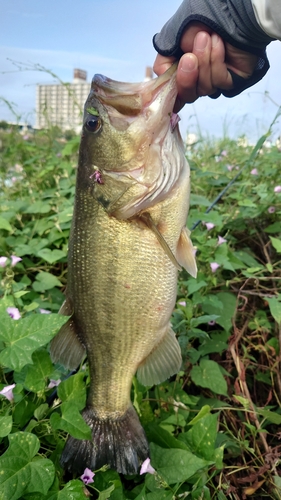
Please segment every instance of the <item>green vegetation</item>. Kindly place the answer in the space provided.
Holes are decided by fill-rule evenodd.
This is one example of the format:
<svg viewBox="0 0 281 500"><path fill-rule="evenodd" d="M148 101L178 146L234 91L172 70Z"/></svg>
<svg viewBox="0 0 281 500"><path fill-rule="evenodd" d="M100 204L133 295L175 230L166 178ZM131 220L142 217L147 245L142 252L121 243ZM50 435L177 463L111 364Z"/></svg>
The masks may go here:
<svg viewBox="0 0 281 500"><path fill-rule="evenodd" d="M105 468L95 472L94 480L69 477L59 466L59 458L68 432L78 438L87 438L90 430L79 414L85 403L89 377L87 362L71 377L60 365L54 366L50 360L48 344L66 318L57 314L63 300L67 271L67 247L72 214L79 137L74 136L68 142L55 129L23 135L1 129L0 134L0 432L0 500L61 500L94 498L116 500L228 499L261 498L281 499L280 432L281 414L281 153L277 147L265 148L263 136L255 150L243 140L200 141L187 150L191 168L191 205L188 226L202 220L192 232L192 240L197 249L198 276L196 280L183 271L179 277L177 302L172 319L183 353L182 371L170 380L155 387L145 388L134 379L132 398L150 442L152 472L127 478ZM204 213L211 203L242 168L242 173L209 213Z"/></svg>

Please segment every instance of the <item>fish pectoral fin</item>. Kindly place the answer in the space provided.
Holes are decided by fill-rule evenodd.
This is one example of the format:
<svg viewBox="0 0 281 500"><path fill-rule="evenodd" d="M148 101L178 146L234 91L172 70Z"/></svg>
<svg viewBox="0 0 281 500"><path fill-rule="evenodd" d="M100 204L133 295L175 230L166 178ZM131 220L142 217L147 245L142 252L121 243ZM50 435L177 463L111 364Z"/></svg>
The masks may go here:
<svg viewBox="0 0 281 500"><path fill-rule="evenodd" d="M177 247L176 256L178 261L182 266L192 277L196 278L197 274L197 268L195 256L195 249L190 238L190 231L185 227L183 227L180 236Z"/></svg>
<svg viewBox="0 0 281 500"><path fill-rule="evenodd" d="M161 341L144 360L138 368L137 375L138 380L145 386L151 386L162 382L179 371L181 367L182 359L180 347L176 338L175 334L170 326L169 329Z"/></svg>
<svg viewBox="0 0 281 500"><path fill-rule="evenodd" d="M182 269L180 264L170 248L168 244L159 230L153 221L149 213L147 212L143 212L145 213L139 215L138 218L150 228L155 235L157 239L161 245L164 251L169 258L178 270L181 271Z"/></svg>
<svg viewBox="0 0 281 500"><path fill-rule="evenodd" d="M71 317L61 328L55 337L51 340L50 351L52 362L62 364L66 368L72 370L76 369L82 361L85 356L86 352L84 345L81 342L77 334L74 320ZM72 304L67 298L58 313L66 315L72 314Z"/></svg>

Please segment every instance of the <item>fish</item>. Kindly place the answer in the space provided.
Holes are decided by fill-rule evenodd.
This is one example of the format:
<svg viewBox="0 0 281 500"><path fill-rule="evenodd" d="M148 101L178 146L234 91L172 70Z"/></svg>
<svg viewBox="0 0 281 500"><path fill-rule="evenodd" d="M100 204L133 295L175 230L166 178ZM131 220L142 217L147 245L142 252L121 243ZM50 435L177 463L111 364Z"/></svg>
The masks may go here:
<svg viewBox="0 0 281 500"><path fill-rule="evenodd" d="M92 440L81 440L69 436L61 456L61 467L72 473L81 474L86 467L94 471L105 464L123 474L137 474L141 463L149 456L149 447L145 433L130 397L132 382L135 375L143 386L150 387L165 380L179 371L182 363L181 350L170 323L170 319L176 302L178 270L185 268L192 276L196 276L195 252L186 223L189 206L190 171L173 108L177 94L176 69L174 64L164 74L147 82L135 83L118 82L101 75L94 75L89 96L85 104L77 173L74 210L69 240L67 287L60 313L71 316L52 341L50 351L53 362L62 364L70 370L76 369L87 354L90 376L90 383L86 407L81 413L92 432Z"/></svg>

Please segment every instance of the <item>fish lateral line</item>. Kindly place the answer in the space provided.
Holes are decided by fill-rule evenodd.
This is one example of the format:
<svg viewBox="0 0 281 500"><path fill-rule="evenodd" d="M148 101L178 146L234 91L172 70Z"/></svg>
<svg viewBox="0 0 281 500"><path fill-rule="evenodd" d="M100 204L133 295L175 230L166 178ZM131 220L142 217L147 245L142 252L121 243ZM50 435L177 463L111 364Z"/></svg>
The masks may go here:
<svg viewBox="0 0 281 500"><path fill-rule="evenodd" d="M140 220L150 229L151 229L154 234L162 247L164 251L171 261L179 271L183 270L176 258L165 239L161 233L158 229L156 225L153 221L150 214L148 212L144 212L143 214L138 215L139 220Z"/></svg>

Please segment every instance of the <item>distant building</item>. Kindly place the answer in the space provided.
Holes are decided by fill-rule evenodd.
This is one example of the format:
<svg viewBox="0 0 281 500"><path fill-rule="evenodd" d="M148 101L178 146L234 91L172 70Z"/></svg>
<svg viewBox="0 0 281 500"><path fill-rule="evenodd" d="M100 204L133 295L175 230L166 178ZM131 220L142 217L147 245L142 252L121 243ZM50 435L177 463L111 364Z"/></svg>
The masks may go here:
<svg viewBox="0 0 281 500"><path fill-rule="evenodd" d="M36 94L36 128L40 129L52 126L57 126L64 130L74 130L80 132L82 124L83 108L90 91L90 84L87 80L87 73L79 69L74 69L73 83L37 85Z"/></svg>

